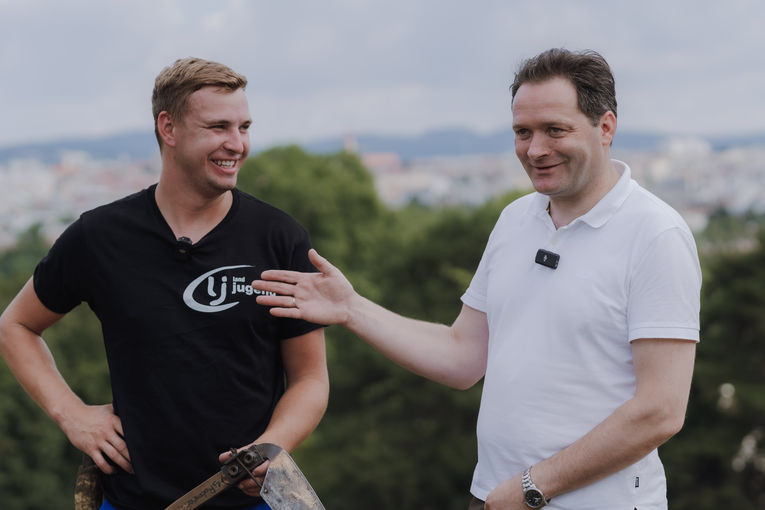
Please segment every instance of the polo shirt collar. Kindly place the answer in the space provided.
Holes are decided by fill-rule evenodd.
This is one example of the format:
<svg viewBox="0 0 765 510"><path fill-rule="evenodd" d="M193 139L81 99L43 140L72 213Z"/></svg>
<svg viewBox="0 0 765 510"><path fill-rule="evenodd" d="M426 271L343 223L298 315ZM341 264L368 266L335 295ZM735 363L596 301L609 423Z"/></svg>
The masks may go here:
<svg viewBox="0 0 765 510"><path fill-rule="evenodd" d="M604 225L616 212L628 197L633 187L633 182L631 178L631 170L627 164L619 160L611 159L617 171L622 175L613 187L592 209L569 224L570 226L582 221L594 228L598 228ZM537 210L536 215L551 221L547 209L550 200L547 196L537 193L537 197L535 205Z"/></svg>

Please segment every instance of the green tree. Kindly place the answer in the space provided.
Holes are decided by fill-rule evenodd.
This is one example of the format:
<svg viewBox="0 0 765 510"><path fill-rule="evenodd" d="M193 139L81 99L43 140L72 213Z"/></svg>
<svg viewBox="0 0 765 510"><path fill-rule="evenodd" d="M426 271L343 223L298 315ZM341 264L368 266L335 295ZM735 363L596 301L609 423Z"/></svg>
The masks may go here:
<svg viewBox="0 0 765 510"><path fill-rule="evenodd" d="M372 177L355 155L343 152L329 155L311 155L296 146L274 148L252 157L244 164L239 177L239 188L286 211L299 221L308 231L316 248L323 254L361 276L375 255L376 240L385 233L385 226L391 215L381 203L376 193Z"/></svg>
<svg viewBox="0 0 765 510"><path fill-rule="evenodd" d="M294 455L329 509L339 510L362 507L370 509L405 508L464 508L476 458L475 427L481 385L464 392L449 389L413 375L387 360L343 328L329 328L327 332L331 387L329 410L318 429ZM454 320L460 308L459 297L468 284L498 213L511 196L479 208L428 209L413 205L400 211L390 211L379 203L371 177L355 156L344 153L314 157L293 146L270 150L249 161L240 178L240 187L289 212L310 230L316 248L342 270L363 294L390 308L414 317L443 322Z"/></svg>
<svg viewBox="0 0 765 510"><path fill-rule="evenodd" d="M53 421L37 406L18 384L5 363L0 365L0 507L4 510L71 509L75 477L81 455L70 443ZM85 307L79 307L46 332L45 337L60 370L75 391L88 402L99 403L111 401L108 376L98 323L92 313ZM35 266L49 248L36 226L20 236L15 247L0 255L0 309L4 309L30 276Z"/></svg>
<svg viewBox="0 0 765 510"><path fill-rule="evenodd" d="M750 510L765 508L765 394L762 390L765 377L765 247L761 239L756 249L744 252L731 252L727 249L721 254L708 259L704 269L704 283L702 292L701 341L698 347L692 391L684 430L664 446L661 451L667 471L670 499L673 508L703 510L725 507Z"/></svg>
<svg viewBox="0 0 765 510"><path fill-rule="evenodd" d="M333 510L407 508L464 510L476 453L475 429L481 386L460 392L430 382L394 365L344 328L327 328L331 389L329 409L318 429L294 454L327 507ZM239 176L241 188L295 216L310 232L314 246L344 271L362 294L395 311L426 320L448 323L460 312L460 296L469 283L492 228L503 206L519 195L513 192L476 208L428 208L416 204L394 211L384 206L377 197L372 177L353 154L311 155L294 146L273 148L248 160ZM765 248L753 242L765 223L761 215L736 216L720 210L698 240L703 256L702 332L685 429L660 449L667 470L670 505L675 510L705 510L724 506L745 509L765 508L765 397L761 390L765 369ZM71 508L74 475L81 456L57 427L20 388L5 364L0 365L0 509L23 510ZM104 403L112 399L99 324L91 311L81 305L44 334L66 380L89 403ZM38 228L21 235L16 247L0 255L0 305L3 309L28 278L48 247Z"/></svg>
<svg viewBox="0 0 765 510"><path fill-rule="evenodd" d="M329 333L330 369L332 384L329 411L308 448L311 454L304 462L328 508L340 510L355 508L384 509L392 508L463 509L467 506L469 485L476 460L475 428L481 389L480 384L466 391L458 391L433 383L399 368L346 331L333 329ZM406 315L449 324L460 311L460 296L465 289L479 260L490 231L507 197L477 209L460 208L423 211L416 207L399 211L394 220L399 238L386 240L386 256L368 270L379 287L379 303Z"/></svg>

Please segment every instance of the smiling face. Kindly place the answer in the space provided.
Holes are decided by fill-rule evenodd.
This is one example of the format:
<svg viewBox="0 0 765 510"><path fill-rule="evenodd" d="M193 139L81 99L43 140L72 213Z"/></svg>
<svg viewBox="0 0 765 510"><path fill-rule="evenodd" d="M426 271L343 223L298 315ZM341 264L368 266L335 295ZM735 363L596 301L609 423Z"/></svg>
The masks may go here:
<svg viewBox="0 0 765 510"><path fill-rule="evenodd" d="M244 90L240 88L234 91L216 87L204 87L189 95L187 108L182 118L174 121L170 119L170 136L163 139L171 154L170 159L175 172L186 180L186 185L204 197L213 197L234 188L237 181L237 174L249 152L249 128L252 121L250 116L248 103ZM162 112L163 119L167 119L167 113Z"/></svg>
<svg viewBox="0 0 765 510"><path fill-rule="evenodd" d="M595 198L599 199L605 186L609 185L612 170L609 147L616 127L616 119L611 111L604 113L595 125L579 108L576 90L569 80L557 77L541 82L527 82L521 85L513 99L513 124L516 154L527 173L536 191L549 196L552 201L567 202L575 207L589 204Z"/></svg>

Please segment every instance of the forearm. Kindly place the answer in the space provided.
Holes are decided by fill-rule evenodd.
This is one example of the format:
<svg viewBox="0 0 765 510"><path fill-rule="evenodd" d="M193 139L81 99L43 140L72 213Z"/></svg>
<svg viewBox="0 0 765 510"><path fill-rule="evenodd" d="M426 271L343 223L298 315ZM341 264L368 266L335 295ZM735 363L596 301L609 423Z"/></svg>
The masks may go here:
<svg viewBox="0 0 765 510"><path fill-rule="evenodd" d="M289 386L277 404L268 426L262 435L256 439L255 443L271 443L279 445L288 451L292 451L317 427L326 410L328 400L329 388L328 380L321 378L307 378Z"/></svg>
<svg viewBox="0 0 765 510"><path fill-rule="evenodd" d="M59 426L74 446L91 456L101 470L111 474L115 469L107 462L104 455L110 458L126 471L131 473L132 469L119 418L115 416L111 404L88 406L72 391L59 372L51 353L41 336L43 332L63 316L48 310L37 298L30 279L0 317L0 353L21 385L30 396Z"/></svg>
<svg viewBox="0 0 765 510"><path fill-rule="evenodd" d="M640 339L632 342L633 357L637 386L633 397L615 410L604 420L581 438L551 457L534 464L531 470L532 480L547 498L553 498L596 482L637 462L663 443L681 429L684 420L693 369L695 346L693 342L674 339ZM487 498L487 509L506 508L524 508L520 473L498 486Z"/></svg>
<svg viewBox="0 0 765 510"><path fill-rule="evenodd" d="M695 351L695 343L674 339L641 339L632 342L633 356L637 385L634 396L611 413L607 418L578 440L553 456L537 463L531 468L532 479L549 499L598 481L637 462L678 432L683 425L690 389ZM488 498L497 503L488 508L504 508L501 504L508 504L507 508L523 508L520 475L503 483Z"/></svg>
<svg viewBox="0 0 765 510"><path fill-rule="evenodd" d="M73 392L61 375L57 368L51 353L41 336L20 324L11 324L3 323L0 329L0 353L19 383L29 395L60 427L64 428L72 409L84 405L80 398Z"/></svg>
<svg viewBox="0 0 765 510"><path fill-rule="evenodd" d="M557 454L534 465L532 469L532 477L536 485L541 488L547 497L552 497L572 491L598 481L637 462L666 441L679 430L682 423L682 414L633 399L616 410L605 420L583 437Z"/></svg>
<svg viewBox="0 0 765 510"><path fill-rule="evenodd" d="M386 309L363 297L357 295L350 303L347 323L343 325L353 332L387 357L404 368L417 374L446 385L460 388L469 387L479 379L483 372L483 362L480 358L482 353L467 341L462 341L449 326L407 318Z"/></svg>

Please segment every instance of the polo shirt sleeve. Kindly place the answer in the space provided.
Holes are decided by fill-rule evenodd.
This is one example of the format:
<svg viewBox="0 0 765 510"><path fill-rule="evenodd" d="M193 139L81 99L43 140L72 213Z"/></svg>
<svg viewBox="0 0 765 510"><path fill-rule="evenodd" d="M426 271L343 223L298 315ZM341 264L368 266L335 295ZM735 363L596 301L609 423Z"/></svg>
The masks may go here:
<svg viewBox="0 0 765 510"><path fill-rule="evenodd" d="M489 255L492 245L492 240L494 236L492 231L479 264L469 286L465 292L461 297L462 302L466 305L472 308L485 313L487 312L487 300L489 276L488 272L489 260Z"/></svg>
<svg viewBox="0 0 765 510"><path fill-rule="evenodd" d="M638 262L630 279L628 317L629 341L644 338L668 338L698 341L700 328L699 315L700 305L701 271L695 243L691 234L684 229L678 227L668 229L659 234L648 247L643 256Z"/></svg>
<svg viewBox="0 0 765 510"><path fill-rule="evenodd" d="M291 255L287 269L294 271L305 272L317 272L317 270L311 263L307 255L311 247L310 238L308 232L301 226L296 229L296 235L293 246ZM280 318L280 339L287 339L302 335L325 326L298 319L294 319Z"/></svg>

